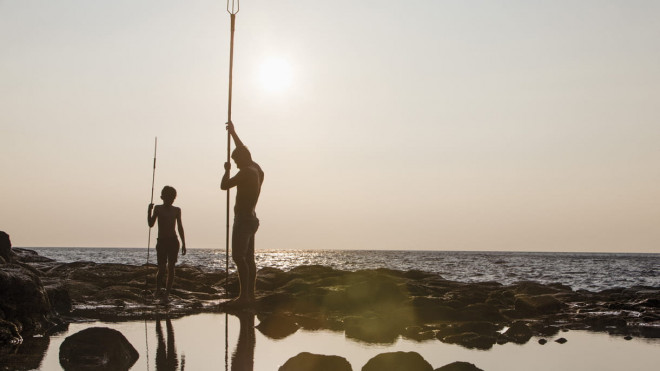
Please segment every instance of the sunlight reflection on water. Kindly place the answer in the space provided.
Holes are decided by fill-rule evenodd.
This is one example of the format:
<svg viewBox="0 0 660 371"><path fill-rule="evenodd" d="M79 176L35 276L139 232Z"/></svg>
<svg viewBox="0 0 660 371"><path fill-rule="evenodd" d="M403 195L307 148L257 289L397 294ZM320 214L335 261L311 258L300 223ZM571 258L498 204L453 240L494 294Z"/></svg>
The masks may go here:
<svg viewBox="0 0 660 371"><path fill-rule="evenodd" d="M562 283L576 289L585 289L595 291L616 287L629 287L637 285L660 287L660 254L554 253L487 252L439 251L389 251L367 250L257 250L257 267L271 267L288 270L300 265L309 264L325 265L338 269L353 271L363 269L387 268L407 271L414 269L441 274L446 279L464 282L493 281L508 284L523 280L532 280L544 283ZM41 254L62 262L85 260L100 263L118 263L140 265L146 263L146 249L118 248L34 248ZM179 263L193 265L209 270L225 270L225 250L190 249L186 256L180 256ZM230 258L230 271L235 269Z"/></svg>

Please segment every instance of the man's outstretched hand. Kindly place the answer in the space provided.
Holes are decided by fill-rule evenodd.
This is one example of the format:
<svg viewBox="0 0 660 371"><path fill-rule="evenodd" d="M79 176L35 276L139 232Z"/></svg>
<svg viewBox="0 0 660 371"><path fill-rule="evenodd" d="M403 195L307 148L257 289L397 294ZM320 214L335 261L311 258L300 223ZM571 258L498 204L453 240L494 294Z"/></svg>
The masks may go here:
<svg viewBox="0 0 660 371"><path fill-rule="evenodd" d="M225 161L224 166L225 171L230 171L231 167L231 163L230 162L226 162Z"/></svg>
<svg viewBox="0 0 660 371"><path fill-rule="evenodd" d="M235 135L235 130L232 121L228 121L226 124L226 131L227 129L229 133L233 135L234 133Z"/></svg>

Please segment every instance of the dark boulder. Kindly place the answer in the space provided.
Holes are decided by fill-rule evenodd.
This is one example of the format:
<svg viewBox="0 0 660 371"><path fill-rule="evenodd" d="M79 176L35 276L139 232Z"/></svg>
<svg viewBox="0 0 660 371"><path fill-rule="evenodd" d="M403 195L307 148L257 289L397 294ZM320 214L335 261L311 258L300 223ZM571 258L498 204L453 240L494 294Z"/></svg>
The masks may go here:
<svg viewBox="0 0 660 371"><path fill-rule="evenodd" d="M510 341L519 344L524 344L529 341L533 334L532 330L527 326L527 324L521 321L516 321L505 331L503 335Z"/></svg>
<svg viewBox="0 0 660 371"><path fill-rule="evenodd" d="M537 296L519 295L515 301L515 310L519 313L525 315L530 315L534 316L536 315L553 314L562 310L566 305L551 295L547 294L548 295L535 295Z"/></svg>
<svg viewBox="0 0 660 371"><path fill-rule="evenodd" d="M483 370L470 363L458 361L459 362L454 362L436 369L433 371L483 371Z"/></svg>
<svg viewBox="0 0 660 371"><path fill-rule="evenodd" d="M0 271L0 317L6 321L0 324L0 333L13 332L6 322L12 323L20 333L35 334L42 333L55 324L50 319L52 312L47 293L39 277L24 267L14 264L6 264Z"/></svg>
<svg viewBox="0 0 660 371"><path fill-rule="evenodd" d="M136 362L139 357L139 353L119 331L108 328L100 327L92 327L81 331L66 338L60 347L59 356L61 366L66 370L127 370Z"/></svg>
<svg viewBox="0 0 660 371"><path fill-rule="evenodd" d="M350 364L345 358L338 356L322 355L314 354L306 352L302 352L286 361L278 370L281 371L352 371L352 368Z"/></svg>
<svg viewBox="0 0 660 371"><path fill-rule="evenodd" d="M497 336L484 335L472 332L465 332L460 334L444 336L440 340L443 342L452 344L456 344L472 349L489 350L497 341Z"/></svg>
<svg viewBox="0 0 660 371"><path fill-rule="evenodd" d="M42 362L50 344L50 337L44 336L42 337L28 337L24 339L23 343L19 345L0 347L0 370L10 370L14 371L31 370L38 370L43 369Z"/></svg>
<svg viewBox="0 0 660 371"><path fill-rule="evenodd" d="M346 337L370 343L392 344L396 341L400 333L405 332L405 325L398 322L396 318L356 316L357 317L348 317L344 319L344 327Z"/></svg>
<svg viewBox="0 0 660 371"><path fill-rule="evenodd" d="M259 316L260 323L256 328L267 337L273 339L283 339L295 333L300 327L294 318L290 316L281 314L270 314L272 315Z"/></svg>
<svg viewBox="0 0 660 371"><path fill-rule="evenodd" d="M388 353L382 353L372 358L362 367L361 371L432 371L433 367L418 353L414 352L390 352Z"/></svg>
<svg viewBox="0 0 660 371"><path fill-rule="evenodd" d="M11 249L12 247L9 235L5 231L0 231L0 263L7 263L11 261L12 253Z"/></svg>

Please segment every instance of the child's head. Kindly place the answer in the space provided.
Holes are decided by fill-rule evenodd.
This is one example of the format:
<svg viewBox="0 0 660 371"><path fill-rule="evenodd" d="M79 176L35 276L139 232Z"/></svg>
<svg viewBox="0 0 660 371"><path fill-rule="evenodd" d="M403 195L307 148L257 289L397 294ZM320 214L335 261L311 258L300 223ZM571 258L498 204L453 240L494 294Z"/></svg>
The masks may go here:
<svg viewBox="0 0 660 371"><path fill-rule="evenodd" d="M165 204L169 204L169 205L173 204L174 200L175 199L177 195L177 191L173 187L169 186L166 186L162 189L161 194L161 198Z"/></svg>

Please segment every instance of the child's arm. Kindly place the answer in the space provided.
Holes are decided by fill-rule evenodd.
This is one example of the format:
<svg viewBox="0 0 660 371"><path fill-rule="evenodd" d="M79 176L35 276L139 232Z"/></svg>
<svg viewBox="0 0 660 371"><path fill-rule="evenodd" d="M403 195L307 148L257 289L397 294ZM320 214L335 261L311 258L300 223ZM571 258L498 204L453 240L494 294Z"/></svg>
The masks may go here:
<svg viewBox="0 0 660 371"><path fill-rule="evenodd" d="M186 255L186 247L184 231L181 218L181 210L179 207L177 215L177 220L178 232L182 242L182 255Z"/></svg>
<svg viewBox="0 0 660 371"><path fill-rule="evenodd" d="M147 214L148 220L148 224L150 228L154 226L155 223L158 216L158 211L159 209L157 208L154 210L154 204L152 203L150 203L148 207L148 216ZM153 216L152 214L152 209L154 212L153 211Z"/></svg>

